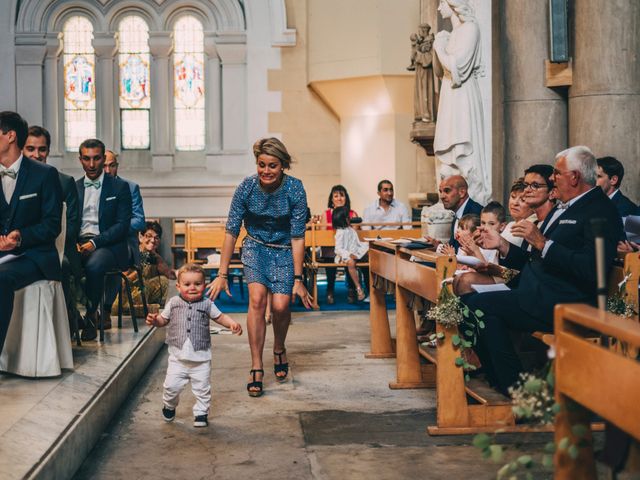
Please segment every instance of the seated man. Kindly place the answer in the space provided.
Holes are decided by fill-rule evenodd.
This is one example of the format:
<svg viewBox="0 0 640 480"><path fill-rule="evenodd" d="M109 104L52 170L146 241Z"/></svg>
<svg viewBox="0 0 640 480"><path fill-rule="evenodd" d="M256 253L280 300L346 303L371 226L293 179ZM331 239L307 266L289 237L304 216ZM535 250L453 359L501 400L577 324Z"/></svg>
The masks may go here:
<svg viewBox="0 0 640 480"><path fill-rule="evenodd" d="M459 244L455 238L455 233L457 229L457 223L465 214L473 214L480 215L483 206L471 199L468 194L468 184L465 178L459 175L455 175L442 179L439 186L439 197L445 209L455 212L456 219L452 226L450 241L449 243L457 250Z"/></svg>
<svg viewBox="0 0 640 480"><path fill-rule="evenodd" d="M597 185L602 188L604 192L612 201L618 210L620 217L624 219L630 215L638 215L638 206L634 203L620 191L622 180L624 176L624 165L613 157L603 157L597 159Z"/></svg>
<svg viewBox="0 0 640 480"><path fill-rule="evenodd" d="M76 182L77 189L82 212L78 246L86 276L85 290L88 301L85 325L82 334L82 340L93 340L97 337L98 308L101 302L105 272L114 269L126 269L129 263L127 240L131 217L131 196L128 184L121 180L104 174L105 146L99 139L84 140L79 149L79 158L86 175ZM106 302L109 306L115 297L115 289L108 289ZM110 328L111 324L106 323L104 328Z"/></svg>
<svg viewBox="0 0 640 480"><path fill-rule="evenodd" d="M365 208L363 215L363 222L368 223L410 223L411 219L406 206L402 203L394 198L394 191L393 184L388 180L383 180L379 182L377 189L379 198ZM372 227L375 229L400 229L400 226L391 226L380 226ZM407 229L411 229L411 225L405 225L401 228ZM371 229L371 226L363 226L362 229Z"/></svg>
<svg viewBox="0 0 640 480"><path fill-rule="evenodd" d="M14 292L39 280L61 280L61 268L55 241L61 230L62 194L58 174L55 168L23 157L21 153L28 135L28 125L17 113L5 111L0 113L0 260L4 261L0 265L0 353L3 348L13 310L14 300Z"/></svg>
<svg viewBox="0 0 640 480"><path fill-rule="evenodd" d="M145 228L145 216L143 202L139 185L131 181L118 176L119 163L117 154L110 150L106 150L104 170L108 174L114 177L119 178L128 184L132 199L132 214L128 237L129 249L135 263L139 264L139 248L138 233L143 232Z"/></svg>
<svg viewBox="0 0 640 480"><path fill-rule="evenodd" d="M79 320L79 313L76 306L75 288L72 288L71 281L72 275L76 283L79 279L81 270L80 259L76 246L79 227L79 216L78 195L74 178L58 171L59 180L62 190L63 200L66 204L66 223L64 256L62 266L62 284L66 302L67 312L72 325ZM39 126L31 126L28 131L28 136L22 153L26 157L46 164L50 151L51 137L47 130Z"/></svg>
<svg viewBox="0 0 640 480"><path fill-rule="evenodd" d="M623 228L617 210L600 188L596 187L596 159L587 147L579 146L570 148L557 154L552 177L560 204L556 206L539 226L526 222L512 227L512 233L523 238L531 247L531 251L512 245L497 234L488 230L482 232L480 240L484 248L498 248L506 266L520 270L519 283L513 290L466 295L462 300L473 310L480 309L484 314L485 329L480 329L476 349L490 382L506 395L509 387L516 381L521 370L521 365L509 335L510 329L528 332L553 330L553 309L557 303L595 303L597 286L594 238L590 221L595 218L605 219L605 267L608 273L616 253L616 244Z"/></svg>

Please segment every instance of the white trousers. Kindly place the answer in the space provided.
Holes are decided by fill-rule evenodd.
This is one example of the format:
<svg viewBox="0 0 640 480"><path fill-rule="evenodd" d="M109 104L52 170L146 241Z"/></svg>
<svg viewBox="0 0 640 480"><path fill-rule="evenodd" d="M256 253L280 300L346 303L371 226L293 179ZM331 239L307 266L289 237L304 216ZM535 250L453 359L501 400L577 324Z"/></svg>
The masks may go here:
<svg viewBox="0 0 640 480"><path fill-rule="evenodd" d="M210 382L211 364L210 360L202 362L194 362L179 360L174 355L169 355L167 372L163 387L164 387L163 398L164 406L170 409L175 410L179 402L179 396L182 391L188 382L191 381L191 388L196 400L193 409L194 416L204 415L209 413L211 401L211 387Z"/></svg>

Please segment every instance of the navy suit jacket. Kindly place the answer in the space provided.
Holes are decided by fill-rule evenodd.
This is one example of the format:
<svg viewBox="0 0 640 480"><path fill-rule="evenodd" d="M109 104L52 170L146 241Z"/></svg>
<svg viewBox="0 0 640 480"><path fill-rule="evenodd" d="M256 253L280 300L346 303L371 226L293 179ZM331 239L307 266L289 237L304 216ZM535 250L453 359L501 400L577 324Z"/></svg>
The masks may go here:
<svg viewBox="0 0 640 480"><path fill-rule="evenodd" d="M472 199L470 197L463 211L462 216L469 214L474 214L479 215L484 207ZM451 229L450 243L457 251L459 247L459 243L455 238L455 227L456 223L454 219Z"/></svg>
<svg viewBox="0 0 640 480"><path fill-rule="evenodd" d="M62 190L62 196L63 200L66 204L66 219L65 248L64 253L68 260L74 265L76 260L80 258L77 249L77 240L80 228L81 212L78 202L78 194L74 178L61 172L58 172L60 182Z"/></svg>
<svg viewBox="0 0 640 480"><path fill-rule="evenodd" d="M626 217L630 215L637 215L638 210L638 206L634 203L620 191L618 190L611 200L617 208L620 217Z"/></svg>
<svg viewBox="0 0 640 480"><path fill-rule="evenodd" d="M555 208L550 212L540 228L546 238L553 241L544 258L538 250L528 252L512 244L507 256L501 264L521 270L518 285L513 291L521 308L553 327L553 307L559 303L596 303L597 285L594 237L591 227L590 220L594 218L602 218L606 220L605 235L605 267L608 274L616 254L617 243L622 232L622 224L617 209L600 188L596 187L587 193L562 213L545 232L547 224L556 212Z"/></svg>
<svg viewBox="0 0 640 480"><path fill-rule="evenodd" d="M14 193L8 206L3 195L0 191L0 207L3 211L1 217L5 219L0 227L0 233L7 234L16 229L20 231L22 239L20 247L8 252L0 252L0 257L8 254L23 255L35 262L46 280L61 280L61 269L60 260L55 245L55 241L61 230L62 201L62 192L57 170L51 166L23 157L18 175Z"/></svg>
<svg viewBox="0 0 640 480"><path fill-rule="evenodd" d="M108 248L114 253L119 265L123 268L128 267L129 259L127 244L127 239L132 213L132 203L130 190L126 181L104 174L99 203L99 235L91 239L97 248ZM76 181L80 211L83 211L85 190L84 183L84 176Z"/></svg>

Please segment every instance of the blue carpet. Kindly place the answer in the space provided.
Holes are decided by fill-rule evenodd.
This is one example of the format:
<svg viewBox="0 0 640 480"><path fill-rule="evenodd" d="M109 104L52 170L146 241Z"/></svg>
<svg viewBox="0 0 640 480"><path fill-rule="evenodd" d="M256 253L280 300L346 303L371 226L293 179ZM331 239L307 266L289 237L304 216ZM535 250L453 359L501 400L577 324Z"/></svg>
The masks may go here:
<svg viewBox="0 0 640 480"><path fill-rule="evenodd" d="M326 304L326 281L322 280L318 282L318 290L320 310L325 311L369 311L369 303L362 302L351 304L347 303L347 290L346 283L340 280L336 281L334 293L335 304L331 305ZM237 280L235 279L231 283L230 288L232 295L231 299L225 292L221 293L215 303L223 313L246 313L248 309L248 292L246 283L243 284L244 296L241 295L240 289ZM386 298L388 309L395 309L395 300L393 296L387 294ZM290 309L294 312L301 312L306 310L298 300Z"/></svg>

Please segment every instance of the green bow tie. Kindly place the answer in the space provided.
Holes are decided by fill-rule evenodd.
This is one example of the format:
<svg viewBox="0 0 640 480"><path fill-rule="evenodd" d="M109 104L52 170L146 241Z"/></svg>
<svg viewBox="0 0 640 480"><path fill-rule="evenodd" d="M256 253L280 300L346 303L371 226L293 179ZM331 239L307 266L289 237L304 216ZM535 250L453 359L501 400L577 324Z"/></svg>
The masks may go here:
<svg viewBox="0 0 640 480"><path fill-rule="evenodd" d="M0 178L4 176L7 176L13 179L16 179L17 175L17 172L13 170L9 169L4 170L0 171Z"/></svg>
<svg viewBox="0 0 640 480"><path fill-rule="evenodd" d="M97 180L94 181L86 180L85 179L84 184L85 188L94 187L98 190L101 186L101 181Z"/></svg>

